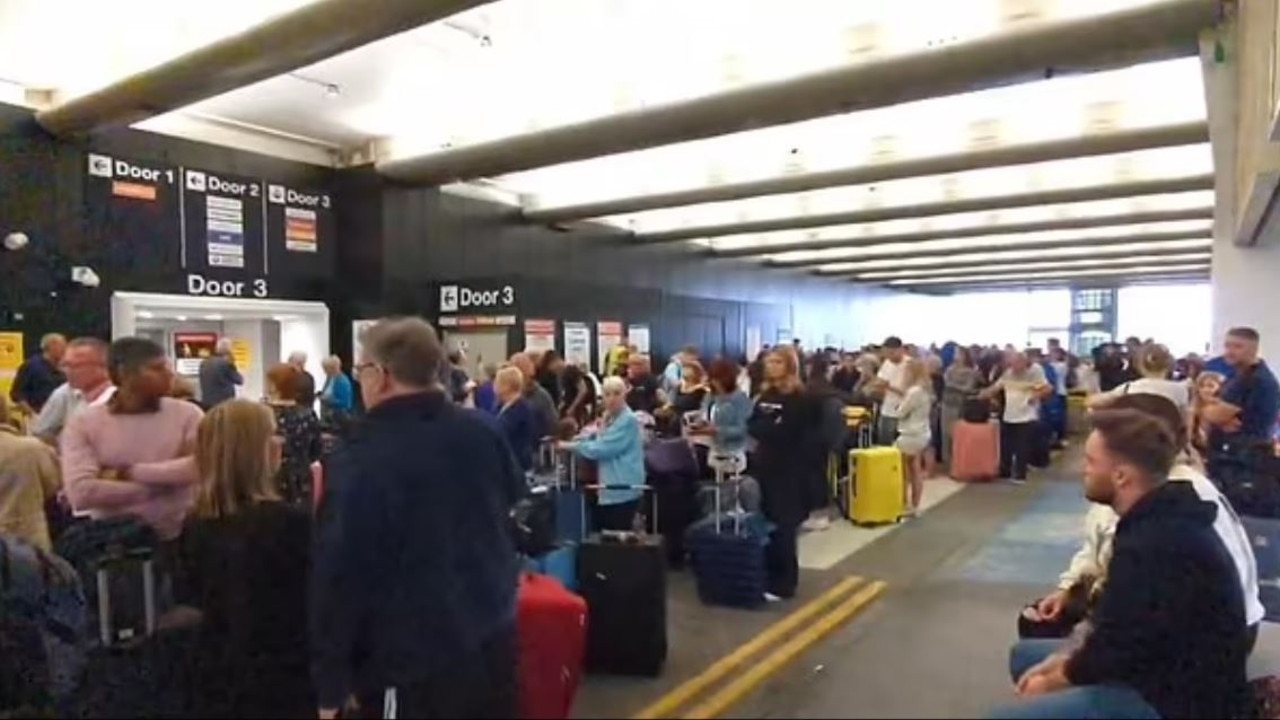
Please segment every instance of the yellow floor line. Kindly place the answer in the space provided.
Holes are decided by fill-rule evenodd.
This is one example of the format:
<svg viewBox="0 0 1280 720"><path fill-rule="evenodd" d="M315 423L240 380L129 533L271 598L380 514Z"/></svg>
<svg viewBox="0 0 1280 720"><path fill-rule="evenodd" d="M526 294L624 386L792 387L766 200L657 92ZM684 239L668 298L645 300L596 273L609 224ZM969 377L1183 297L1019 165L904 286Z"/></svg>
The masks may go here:
<svg viewBox="0 0 1280 720"><path fill-rule="evenodd" d="M847 578L769 627L749 641L723 657L696 676L685 682L633 716L633 720L651 720L670 717L681 707L694 699L707 688L717 683L744 664L758 653L774 645L787 635L811 620L864 582L862 578L854 576Z"/></svg>
<svg viewBox="0 0 1280 720"><path fill-rule="evenodd" d="M834 608L817 622L793 637L727 685L684 715L685 720L710 720L719 717L814 645L841 627L882 594L886 587L884 582L873 582Z"/></svg>

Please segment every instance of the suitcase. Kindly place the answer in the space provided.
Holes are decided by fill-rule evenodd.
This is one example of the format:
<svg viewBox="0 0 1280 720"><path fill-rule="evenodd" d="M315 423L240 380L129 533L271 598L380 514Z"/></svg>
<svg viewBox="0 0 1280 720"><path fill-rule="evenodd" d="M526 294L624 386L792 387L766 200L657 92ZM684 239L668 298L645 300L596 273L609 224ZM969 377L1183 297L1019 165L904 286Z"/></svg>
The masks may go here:
<svg viewBox="0 0 1280 720"><path fill-rule="evenodd" d="M666 582L667 562L665 544L661 536L647 533L594 533L580 545L578 560L579 591L587 604L590 617L587 634L586 668L588 672L655 677L660 674L667 656L667 597ZM595 486L587 490L616 489L610 486Z"/></svg>
<svg viewBox="0 0 1280 720"><path fill-rule="evenodd" d="M528 720L568 718L582 675L588 622L586 601L562 587L554 579L539 575L524 575L521 580L517 605L518 671L520 716Z"/></svg>
<svg viewBox="0 0 1280 720"><path fill-rule="evenodd" d="M73 700L74 718L175 718L196 716L199 709L195 707L193 690L199 680L197 676L199 631L195 626L171 630L163 630L127 646L100 647L90 651L84 670L82 683Z"/></svg>
<svg viewBox="0 0 1280 720"><path fill-rule="evenodd" d="M851 462L853 469L854 496L851 505L850 518L855 524L864 525L891 524L899 521L905 509L905 480L903 459L900 451L891 446L851 450Z"/></svg>
<svg viewBox="0 0 1280 720"><path fill-rule="evenodd" d="M539 557L557 548L557 539L556 496L552 487L536 486L530 489L527 496L518 501L512 512L512 518L517 550L526 556Z"/></svg>
<svg viewBox="0 0 1280 720"><path fill-rule="evenodd" d="M715 498L712 515L689 527L686 542L689 548L699 597L704 604L754 609L763 603L768 581L765 548L769 536L758 513L749 513L739 506L742 475L726 479L721 471L717 470L717 480L713 489ZM732 486L733 506L726 510L723 500L725 485Z"/></svg>
<svg viewBox="0 0 1280 720"><path fill-rule="evenodd" d="M1265 610L1265 620L1272 622L1280 621L1280 519L1263 518L1241 515L1240 520L1250 540L1254 553L1258 572L1259 598Z"/></svg>
<svg viewBox="0 0 1280 720"><path fill-rule="evenodd" d="M576 543L565 543L540 555L529 557L525 563L531 572L551 577L561 583L566 589L576 592L578 588L577 575L577 553L578 547Z"/></svg>
<svg viewBox="0 0 1280 720"><path fill-rule="evenodd" d="M991 418L992 412L992 407L990 401L984 398L972 397L964 399L961 410L961 420L965 422L975 424L988 422Z"/></svg>
<svg viewBox="0 0 1280 720"><path fill-rule="evenodd" d="M980 423L961 421L956 423L952 433L952 448L950 474L953 479L963 482L975 482L992 480L999 476L999 423L987 421Z"/></svg>

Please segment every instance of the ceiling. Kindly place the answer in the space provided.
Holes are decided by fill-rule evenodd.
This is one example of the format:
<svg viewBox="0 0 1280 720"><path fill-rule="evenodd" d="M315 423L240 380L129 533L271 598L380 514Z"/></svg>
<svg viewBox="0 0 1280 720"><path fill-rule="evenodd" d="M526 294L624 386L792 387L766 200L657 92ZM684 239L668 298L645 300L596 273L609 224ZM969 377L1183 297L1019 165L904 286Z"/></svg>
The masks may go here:
<svg viewBox="0 0 1280 720"><path fill-rule="evenodd" d="M720 262L756 262L780 272L808 272L933 293L977 286L1206 278L1209 270L1213 201L1213 161L1207 139L1205 97L1200 59L1173 47L1167 60L916 101L527 170L484 179L519 196L528 222L606 224L633 233L637 243L673 243ZM843 66L959 46L1019 29L1121 11L1156 0L902 0L895 2L688 0L502 0L144 122L151 129L197 119L339 154L376 149L378 159L418 156L803 76ZM310 0L223 0L212 4L159 0L1 0L0 5L0 90L22 88L76 97L302 6ZM147 17L147 33L131 32L136 17ZM200 135L200 126L186 122L181 133Z"/></svg>

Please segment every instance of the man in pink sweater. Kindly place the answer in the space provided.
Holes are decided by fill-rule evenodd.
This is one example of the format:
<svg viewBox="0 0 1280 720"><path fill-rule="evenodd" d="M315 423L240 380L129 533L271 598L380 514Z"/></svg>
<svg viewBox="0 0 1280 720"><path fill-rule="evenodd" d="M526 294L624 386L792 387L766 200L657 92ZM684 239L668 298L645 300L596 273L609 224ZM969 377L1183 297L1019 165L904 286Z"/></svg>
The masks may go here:
<svg viewBox="0 0 1280 720"><path fill-rule="evenodd" d="M167 397L173 381L163 348L148 339L129 337L113 342L108 352L108 370L118 390L107 404L86 408L72 417L61 438L61 461L65 492L74 510L98 519L133 515L153 526L163 541L178 536L199 481L192 455L203 413L196 405Z"/></svg>

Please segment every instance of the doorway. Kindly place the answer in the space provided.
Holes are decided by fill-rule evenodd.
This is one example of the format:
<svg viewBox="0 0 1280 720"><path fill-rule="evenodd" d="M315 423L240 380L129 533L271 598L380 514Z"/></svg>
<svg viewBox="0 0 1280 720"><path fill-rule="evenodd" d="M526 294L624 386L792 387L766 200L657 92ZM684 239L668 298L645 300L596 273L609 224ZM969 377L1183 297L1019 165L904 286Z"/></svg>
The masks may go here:
<svg viewBox="0 0 1280 720"><path fill-rule="evenodd" d="M489 363L500 365L508 359L508 334L506 330L501 330L465 331L448 331L445 335L445 344L449 351L460 350L464 356L464 367L472 379L479 381L484 379L483 366Z"/></svg>

